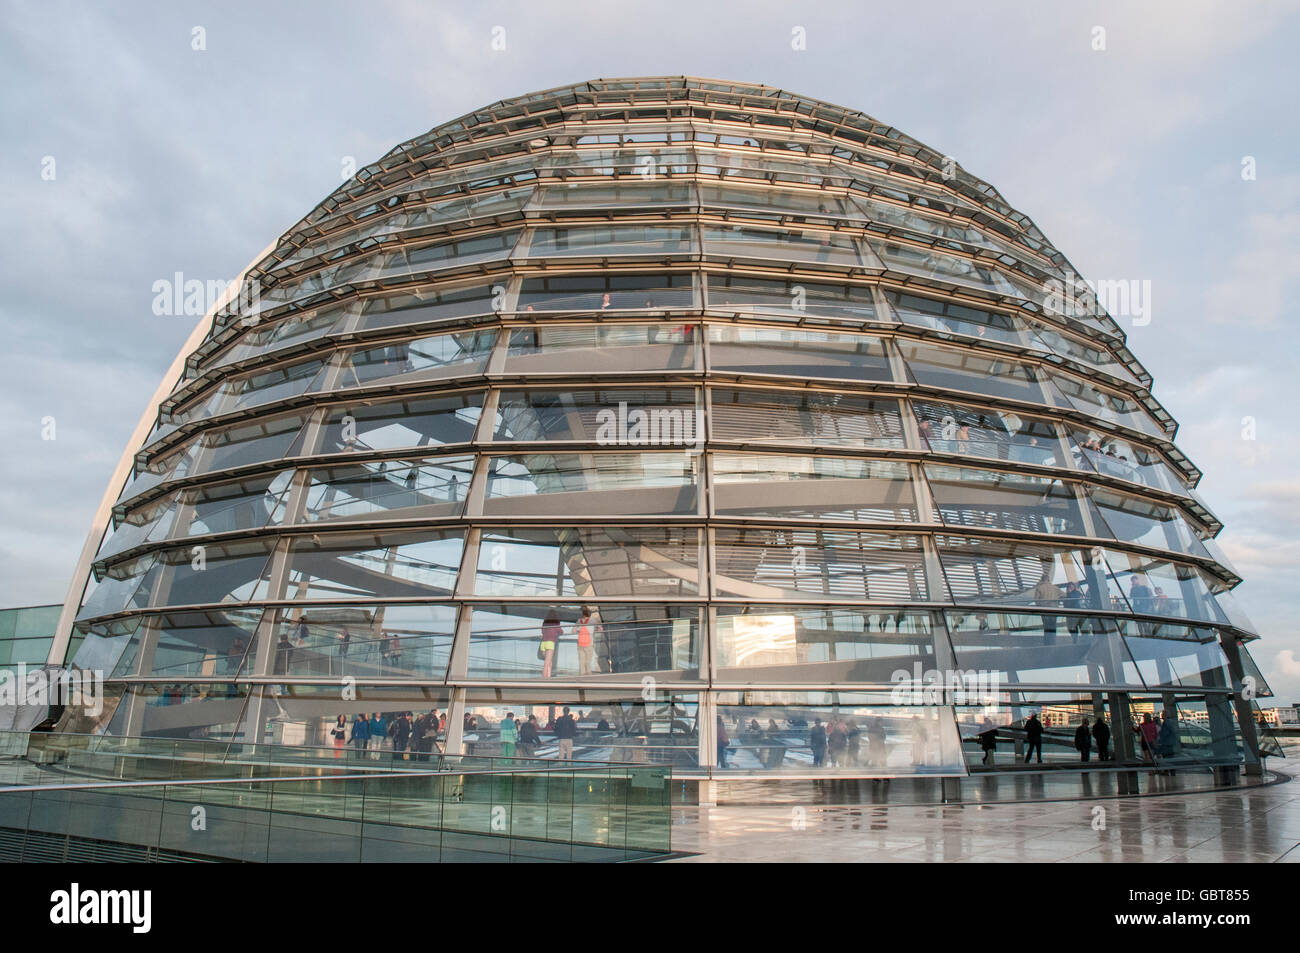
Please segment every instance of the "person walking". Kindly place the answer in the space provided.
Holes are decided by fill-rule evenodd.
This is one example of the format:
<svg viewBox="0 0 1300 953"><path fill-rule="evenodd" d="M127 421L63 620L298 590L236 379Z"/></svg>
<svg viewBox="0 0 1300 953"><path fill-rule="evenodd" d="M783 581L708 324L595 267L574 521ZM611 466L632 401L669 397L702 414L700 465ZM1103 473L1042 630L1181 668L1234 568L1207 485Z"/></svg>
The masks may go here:
<svg viewBox="0 0 1300 953"><path fill-rule="evenodd" d="M368 747L370 736L370 724L365 713L358 713L353 720L351 730L351 741L356 757L360 758L364 757L364 753Z"/></svg>
<svg viewBox="0 0 1300 953"><path fill-rule="evenodd" d="M514 758L519 731L515 721L513 712L508 712L506 716L501 722L500 727L501 753L503 757Z"/></svg>
<svg viewBox="0 0 1300 953"><path fill-rule="evenodd" d="M977 735L983 752L982 764L994 763L996 747L996 739L997 729L990 718L986 717L980 731Z"/></svg>
<svg viewBox="0 0 1300 953"><path fill-rule="evenodd" d="M730 742L729 736L726 730L722 716L719 714L716 719L716 745L718 768L725 769L728 767L726 757Z"/></svg>
<svg viewBox="0 0 1300 953"><path fill-rule="evenodd" d="M1108 748L1111 734L1109 727L1101 717L1097 716L1092 727L1092 734L1097 746L1099 760L1109 760L1109 752Z"/></svg>
<svg viewBox="0 0 1300 953"><path fill-rule="evenodd" d="M1042 739L1043 727L1035 712L1029 716L1024 725L1027 741L1027 749L1024 763L1029 763L1036 752L1038 763L1042 764Z"/></svg>
<svg viewBox="0 0 1300 953"><path fill-rule="evenodd" d="M410 748L413 755L412 761L427 761L425 741L431 723L427 713L415 719L411 725Z"/></svg>
<svg viewBox="0 0 1300 953"><path fill-rule="evenodd" d="M554 734L558 744L558 751L557 756L558 760L573 761L574 740L576 736L576 721L570 713L570 707L564 706L562 717L555 722Z"/></svg>
<svg viewBox="0 0 1300 953"><path fill-rule="evenodd" d="M1081 720L1080 724L1076 730L1074 742L1076 749L1080 754L1081 762L1086 763L1090 760L1092 742L1091 733L1086 715Z"/></svg>

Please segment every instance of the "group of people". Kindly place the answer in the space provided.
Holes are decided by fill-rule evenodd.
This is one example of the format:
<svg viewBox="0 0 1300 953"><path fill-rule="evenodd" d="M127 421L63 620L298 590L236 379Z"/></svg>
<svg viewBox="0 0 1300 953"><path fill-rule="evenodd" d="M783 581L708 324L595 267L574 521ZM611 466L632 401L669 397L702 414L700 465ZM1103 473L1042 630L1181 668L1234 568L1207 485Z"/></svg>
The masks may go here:
<svg viewBox="0 0 1300 953"><path fill-rule="evenodd" d="M579 675L588 675L599 671L595 647L597 637L603 637L604 629L598 611L587 605L582 605L578 617L570 632L576 643ZM538 657L543 663L542 678L549 678L553 676L556 653L565 633L556 610L548 612L542 623Z"/></svg>
<svg viewBox="0 0 1300 953"><path fill-rule="evenodd" d="M499 726L502 757L532 757L542 742L541 733L544 729L553 734L557 745L557 760L573 761L574 741L577 735L577 721L567 705L560 716L549 721L545 727L540 726L535 713L526 720L519 719L513 712L508 712Z"/></svg>
<svg viewBox="0 0 1300 953"><path fill-rule="evenodd" d="M1160 758L1170 758L1177 752L1177 734L1175 720L1163 714L1158 722L1149 713L1144 715L1142 721L1131 726L1138 740L1143 759L1153 764ZM1110 760L1111 727L1099 716L1090 724L1087 716L1082 716L1075 730L1073 744L1083 764L1089 762L1095 744L1098 760ZM1029 763L1036 758L1036 763L1042 763L1042 739L1045 727L1034 712L1024 722L1025 751L1024 762ZM977 737L983 751L982 764L990 764L994 761L998 727L986 716Z"/></svg>
<svg viewBox="0 0 1300 953"><path fill-rule="evenodd" d="M349 726L346 715L339 715L329 732L335 749L335 757L343 757L344 748L350 744L356 756L379 760L385 745L391 743L391 760L427 761L434 749L439 735L446 731L446 714L431 710L416 717L412 711L367 714L357 713Z"/></svg>

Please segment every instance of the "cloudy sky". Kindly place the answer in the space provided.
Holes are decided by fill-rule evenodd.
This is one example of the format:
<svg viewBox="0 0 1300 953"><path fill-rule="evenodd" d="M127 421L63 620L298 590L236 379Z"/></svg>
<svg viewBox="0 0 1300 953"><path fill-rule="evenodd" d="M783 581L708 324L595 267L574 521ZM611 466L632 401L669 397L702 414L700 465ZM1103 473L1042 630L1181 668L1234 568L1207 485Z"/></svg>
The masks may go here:
<svg viewBox="0 0 1300 953"><path fill-rule="evenodd" d="M195 319L153 315L153 282L171 275L226 280L339 184L348 157L363 166L406 138L497 99L596 77L680 73L760 82L859 109L940 150L997 187L1089 278L1150 280L1150 324L1125 322L1133 351L1154 375L1156 395L1181 424L1178 444L1207 473L1199 491L1228 526L1218 539L1246 580L1236 593L1266 637L1253 651L1283 701L1300 701L1300 641L1296 620L1300 527L1297 293L1300 289L1300 148L1295 103L1299 83L1300 5L1279 3L1122 2L836 3L709 2L496 4L276 2L81 4L0 0L0 341L0 438L0 606L61 602L96 504L134 425ZM791 49L794 28L803 27L807 49ZM42 439L42 421L55 420L55 440ZM1253 158L1254 179L1242 177L1245 157Z"/></svg>

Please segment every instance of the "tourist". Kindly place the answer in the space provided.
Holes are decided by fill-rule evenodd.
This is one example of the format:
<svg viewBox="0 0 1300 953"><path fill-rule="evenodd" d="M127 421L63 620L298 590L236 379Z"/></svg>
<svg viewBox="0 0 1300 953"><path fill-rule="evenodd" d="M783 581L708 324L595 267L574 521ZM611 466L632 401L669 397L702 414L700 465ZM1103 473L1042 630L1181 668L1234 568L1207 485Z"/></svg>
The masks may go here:
<svg viewBox="0 0 1300 953"><path fill-rule="evenodd" d="M396 716L389 728L389 734L393 741L392 760L409 760L407 748L412 729L409 712L403 712Z"/></svg>
<svg viewBox="0 0 1300 953"><path fill-rule="evenodd" d="M544 619L541 630L542 635L538 650L539 658L543 660L542 678L548 678L552 676L554 656L557 648L561 630L559 619L554 612L550 612Z"/></svg>
<svg viewBox="0 0 1300 953"><path fill-rule="evenodd" d="M1109 727L1101 717L1097 716L1092 727L1092 734L1097 746L1099 760L1109 760L1109 753L1108 749L1110 738L1110 731Z"/></svg>
<svg viewBox="0 0 1300 953"><path fill-rule="evenodd" d="M716 745L718 768L725 769L728 767L726 759L727 751L730 744L730 740L724 724L722 716L719 714L716 719Z"/></svg>
<svg viewBox="0 0 1300 953"><path fill-rule="evenodd" d="M570 713L569 706L564 706L562 717L557 720L554 727L554 734L558 744L557 760L573 761L574 740L577 732L576 721Z"/></svg>
<svg viewBox="0 0 1300 953"><path fill-rule="evenodd" d="M1025 763L1029 763L1036 751L1038 763L1042 764L1042 740L1043 727L1035 712L1026 721L1024 726L1028 746L1025 758Z"/></svg>
<svg viewBox="0 0 1300 953"><path fill-rule="evenodd" d="M983 753L982 764L989 765L995 757L997 728L990 719L986 716L978 736Z"/></svg>
<svg viewBox="0 0 1300 953"><path fill-rule="evenodd" d="M827 747L827 732L820 719L816 718L810 732L810 747L812 754L814 767L819 767L824 765Z"/></svg>
<svg viewBox="0 0 1300 953"><path fill-rule="evenodd" d="M347 730L347 724L345 716L341 714L337 716L336 725L332 728L330 733L332 737L335 750L335 757L340 759L343 755L343 748L346 742Z"/></svg>
<svg viewBox="0 0 1300 953"><path fill-rule="evenodd" d="M1079 751L1081 762L1085 763L1089 761L1091 752L1092 740L1087 717L1085 715L1081 720L1080 724L1076 730L1075 737L1075 748Z"/></svg>
<svg viewBox="0 0 1300 953"><path fill-rule="evenodd" d="M577 642L578 662L578 675L588 675L592 673L594 656L593 637L594 625L591 618L591 609L585 605L581 607L580 614L575 630Z"/></svg>
<svg viewBox="0 0 1300 953"><path fill-rule="evenodd" d="M352 722L351 735L351 742L358 758L363 757L362 753L368 748L371 727L365 713L358 713Z"/></svg>
<svg viewBox="0 0 1300 953"><path fill-rule="evenodd" d="M520 726L518 736L518 747L521 754L526 757L532 757L541 740L536 715L530 715L527 721Z"/></svg>
<svg viewBox="0 0 1300 953"><path fill-rule="evenodd" d="M511 758L515 756L516 741L519 735L519 728L515 721L513 712L508 712L506 717L502 721L500 727L501 753L503 757Z"/></svg>
<svg viewBox="0 0 1300 953"><path fill-rule="evenodd" d="M1142 723L1133 730L1139 737L1144 759L1155 763L1156 757L1155 747L1158 734L1158 727L1152 718L1151 713L1146 713L1143 717Z"/></svg>

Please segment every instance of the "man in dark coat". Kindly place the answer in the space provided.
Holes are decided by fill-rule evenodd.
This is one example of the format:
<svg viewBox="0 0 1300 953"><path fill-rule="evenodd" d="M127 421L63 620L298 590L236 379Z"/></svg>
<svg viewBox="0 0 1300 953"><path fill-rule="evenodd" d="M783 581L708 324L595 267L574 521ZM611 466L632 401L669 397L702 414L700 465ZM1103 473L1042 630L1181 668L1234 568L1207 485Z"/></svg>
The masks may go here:
<svg viewBox="0 0 1300 953"><path fill-rule="evenodd" d="M1089 762L1092 743L1092 739L1087 718L1084 716L1076 730L1074 742L1076 749L1080 752L1081 762Z"/></svg>
<svg viewBox="0 0 1300 953"><path fill-rule="evenodd" d="M1035 712L1029 716L1024 725L1028 745L1025 759L1025 763L1029 763L1036 751L1038 763L1042 764L1042 744L1041 739L1043 731L1043 727Z"/></svg>
<svg viewBox="0 0 1300 953"><path fill-rule="evenodd" d="M1092 726L1092 735L1097 745L1099 760L1109 760L1108 747L1111 733L1109 727L1099 715Z"/></svg>

